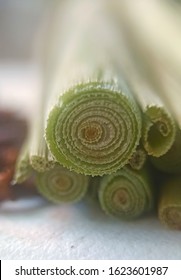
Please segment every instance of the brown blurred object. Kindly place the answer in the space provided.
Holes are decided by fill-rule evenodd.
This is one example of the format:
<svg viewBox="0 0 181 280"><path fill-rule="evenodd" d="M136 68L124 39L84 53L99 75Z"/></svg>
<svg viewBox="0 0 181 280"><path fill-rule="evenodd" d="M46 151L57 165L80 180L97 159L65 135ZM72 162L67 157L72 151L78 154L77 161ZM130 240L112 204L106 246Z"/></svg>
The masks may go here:
<svg viewBox="0 0 181 280"><path fill-rule="evenodd" d="M0 151L1 151L7 147L15 147L20 148L25 138L27 131L27 126L26 121L21 118L18 117L13 113L12 112L0 111Z"/></svg>
<svg viewBox="0 0 181 280"><path fill-rule="evenodd" d="M32 183L28 182L22 186L12 186L11 183L13 177L16 160L18 156L19 151L23 142L24 142L27 132L27 125L25 120L21 118L21 119L13 113L4 111L0 111L0 201L10 199L14 199L19 195L25 194L25 189L29 191L34 193L34 188Z"/></svg>

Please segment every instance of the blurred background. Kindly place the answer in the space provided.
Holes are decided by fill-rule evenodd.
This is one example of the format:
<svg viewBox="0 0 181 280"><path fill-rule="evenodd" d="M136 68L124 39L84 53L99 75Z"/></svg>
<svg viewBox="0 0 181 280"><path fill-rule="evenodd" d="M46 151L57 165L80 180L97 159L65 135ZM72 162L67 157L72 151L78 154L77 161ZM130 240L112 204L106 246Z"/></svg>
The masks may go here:
<svg viewBox="0 0 181 280"><path fill-rule="evenodd" d="M36 35L41 24L42 18L48 5L49 0L0 0L0 61L5 60L21 60L26 61L31 59L33 54L34 44L35 39L36 41Z"/></svg>

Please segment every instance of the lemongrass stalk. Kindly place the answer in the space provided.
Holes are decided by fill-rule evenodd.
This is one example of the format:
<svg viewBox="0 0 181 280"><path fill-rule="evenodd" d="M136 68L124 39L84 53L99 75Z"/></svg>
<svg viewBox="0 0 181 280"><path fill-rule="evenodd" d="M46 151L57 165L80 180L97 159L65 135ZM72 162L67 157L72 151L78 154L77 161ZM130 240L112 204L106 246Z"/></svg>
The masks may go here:
<svg viewBox="0 0 181 280"><path fill-rule="evenodd" d="M153 186L148 170L144 169L138 172L127 168L123 168L115 173L105 176L102 180L100 184L98 195L101 208L105 211L105 213L111 216L116 217L120 219L133 219L138 217L153 209L154 201L154 195Z"/></svg>
<svg viewBox="0 0 181 280"><path fill-rule="evenodd" d="M173 229L181 230L181 177L171 177L161 188L160 195L158 203L158 216L161 222L162 223L166 226Z"/></svg>
<svg viewBox="0 0 181 280"><path fill-rule="evenodd" d="M70 203L74 203L80 201L85 195L86 194L89 182L89 177L73 172L63 167L58 164L56 164L56 165L53 169L46 171L42 173L36 173L36 182L37 188L40 194L41 194L46 198L51 201L57 203L65 202Z"/></svg>
<svg viewBox="0 0 181 280"><path fill-rule="evenodd" d="M16 184L25 182L28 178L30 178L32 173L32 169L30 165L29 158L28 142L25 142L21 149L21 150L16 163L14 175L12 182L12 184Z"/></svg>
<svg viewBox="0 0 181 280"><path fill-rule="evenodd" d="M129 17L127 21L121 10L119 20L116 16L119 11L115 11L114 2L109 4L109 8L113 3L112 16L112 23L114 27L114 31L118 38L117 40L116 49L114 60L117 66L124 75L124 77L132 91L142 111L143 115L142 142L144 148L148 154L157 157L164 155L170 149L174 142L176 131L176 124L172 112L165 99L159 96L159 89L154 86L148 76L147 65L145 66L144 57L139 56L139 62L137 59L138 46L135 51L134 43L137 38L135 39L133 34L128 32L125 37L125 31L128 25L129 28ZM146 74L142 74L139 68L142 70L146 70ZM141 55L141 42L139 42L139 50ZM123 3L119 4L123 6ZM148 61L147 57L146 61Z"/></svg>
<svg viewBox="0 0 181 280"><path fill-rule="evenodd" d="M46 121L46 139L48 147L56 160L64 166L79 173L87 175L99 175L108 174L117 170L125 165L134 152L140 140L142 121L139 109L134 98L130 92L127 86L121 77L121 73L116 68L112 60L115 44L114 33L107 21L103 16L103 12L102 7L100 13L100 1L79 1L79 4L71 2L72 6L68 6L69 10L63 12L67 15L66 20L62 24L62 18L57 25L56 37L57 47L65 36L64 50L60 55L58 47L56 51L57 60L54 66L54 72L49 80L50 88L49 95L50 97L47 103ZM107 49L105 44L109 41L112 45ZM89 14L85 16L84 10L89 10ZM59 24L64 31L59 33ZM71 19L67 17L71 9ZM69 30L71 20L72 30Z"/></svg>
<svg viewBox="0 0 181 280"><path fill-rule="evenodd" d="M142 109L144 116L144 120L142 134L142 142L144 147L148 154L155 157L159 157L167 153L173 144L175 139L176 131L176 125L171 113L167 108L166 103L158 96L158 92L155 92L153 88L149 84L145 84L145 80L141 80L140 81L138 77L137 80L131 79L130 83L132 84L134 93L137 98L140 105Z"/></svg>
<svg viewBox="0 0 181 280"><path fill-rule="evenodd" d="M151 158L151 160L154 166L161 171L173 174L180 174L181 170L181 144L180 146L181 140L181 124L180 101L180 92L181 88L180 84L175 77L172 77L171 73L170 73L164 69L160 69L156 63L156 72L156 73L158 81L155 85L155 86L160 88L160 95L166 100L170 107L173 115L174 116L177 123L177 131L176 135L175 140L171 148L166 154L159 158L155 159L156 158ZM155 69L153 67L152 71L154 72Z"/></svg>
<svg viewBox="0 0 181 280"><path fill-rule="evenodd" d="M39 172L43 172L47 170L52 169L55 165L56 162L47 147L47 145L44 136L44 132L43 125L42 120L43 122L43 113L41 116L41 110L40 113L39 120L36 120L32 122L31 134L31 138L29 146L29 156L30 164L35 171Z"/></svg>
<svg viewBox="0 0 181 280"><path fill-rule="evenodd" d="M176 137L174 143L169 151L164 155L158 158L152 157L150 158L152 163L158 170L172 174L180 174L181 170L181 130L179 129L178 128L176 135Z"/></svg>
<svg viewBox="0 0 181 280"><path fill-rule="evenodd" d="M180 99L181 101L180 94L181 88L180 83L174 75L170 69L165 69L159 65L156 59L152 57L152 62L150 62L149 71L151 77L150 79L153 87L157 93L158 97L163 100L165 104L165 108L169 108L169 111L173 117L174 118L175 128L173 127L175 131L173 131L175 135L174 140L172 144L170 149L165 153L158 158L152 158L153 164L160 170L171 173L179 173L181 170L181 145L180 147L181 139L181 122Z"/></svg>
<svg viewBox="0 0 181 280"><path fill-rule="evenodd" d="M139 170L142 169L145 164L147 159L147 155L145 149L144 151L143 147L139 146L138 147L130 159L128 164L129 164L130 167L135 170Z"/></svg>
<svg viewBox="0 0 181 280"><path fill-rule="evenodd" d="M87 196L86 196L88 201L91 201L98 202L98 190L100 185L101 179L103 177L97 176L93 177L91 177L90 180L89 186L87 194Z"/></svg>
<svg viewBox="0 0 181 280"><path fill-rule="evenodd" d="M167 153L173 144L175 139L176 133L176 122L172 114L172 111L166 99L160 95L160 88L155 87L152 83L148 78L141 77L141 74L137 72L136 66L133 55L130 50L127 49L127 52L125 52L124 64L122 66L121 58L119 62L119 67L126 66L125 76L130 87L131 87L134 94L140 106L143 113L142 143L144 148L148 154L155 157L159 157ZM123 47L121 45L121 50ZM133 59L131 62L131 58Z"/></svg>

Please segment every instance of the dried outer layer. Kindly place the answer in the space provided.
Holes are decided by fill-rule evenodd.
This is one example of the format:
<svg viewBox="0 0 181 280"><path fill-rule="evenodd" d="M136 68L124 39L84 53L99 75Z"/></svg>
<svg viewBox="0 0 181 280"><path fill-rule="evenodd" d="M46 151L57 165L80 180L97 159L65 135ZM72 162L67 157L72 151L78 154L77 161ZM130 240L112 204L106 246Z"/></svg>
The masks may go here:
<svg viewBox="0 0 181 280"><path fill-rule="evenodd" d="M98 194L101 207L108 215L116 217L120 219L133 219L138 217L153 209L154 201L154 194L153 185L151 181L150 175L148 170L144 169L138 172L127 168L123 168L115 173L105 176L102 180L100 185Z"/></svg>
<svg viewBox="0 0 181 280"><path fill-rule="evenodd" d="M56 165L53 169L46 171L42 173L36 173L36 182L37 188L40 194L41 194L46 198L51 201L57 203L65 202L69 203L73 203L77 202L82 199L85 195L86 194L89 182L89 177L73 172L63 167L58 164L56 164Z"/></svg>
<svg viewBox="0 0 181 280"><path fill-rule="evenodd" d="M175 140L172 146L168 152L162 156L158 158L152 157L150 157L152 164L159 170L167 173L174 174L180 174L181 172L181 130L179 129L177 129Z"/></svg>
<svg viewBox="0 0 181 280"><path fill-rule="evenodd" d="M181 178L180 176L178 177L173 177L163 184L161 188L159 200L158 205L158 216L161 222L162 223L166 226L173 229L181 230Z"/></svg>

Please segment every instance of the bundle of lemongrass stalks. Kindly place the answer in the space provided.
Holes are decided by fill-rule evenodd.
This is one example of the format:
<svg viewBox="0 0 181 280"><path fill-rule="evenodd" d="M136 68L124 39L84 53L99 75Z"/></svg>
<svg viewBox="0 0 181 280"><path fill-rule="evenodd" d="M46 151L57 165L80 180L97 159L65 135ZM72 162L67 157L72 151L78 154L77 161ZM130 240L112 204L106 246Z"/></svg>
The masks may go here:
<svg viewBox="0 0 181 280"><path fill-rule="evenodd" d="M180 85L179 81L180 73L180 54L177 47L173 55L174 48L170 47L170 42L180 44L180 39L178 35L180 28L180 20L174 9L161 1L116 1L94 0L67 0L65 1L54 1L51 15L46 26L42 54L42 91L37 98L37 109L30 118L29 133L18 160L14 178L14 182L22 182L33 176L40 193L48 199L54 202L76 202L89 195L97 201L106 214L123 219L133 219L149 213L157 208L160 220L170 227L181 228L181 197L179 189L180 179L169 177L168 182L163 172L173 174L181 172L181 117L178 109L181 98L179 94ZM158 20L157 33L152 30L156 27L150 25L149 18L145 16L143 21L141 16L149 13ZM160 34L159 27L163 28L166 21L168 28L166 37L164 31ZM148 4L152 7L147 11ZM161 172L155 171L155 167ZM140 9L138 14L137 5Z"/></svg>

